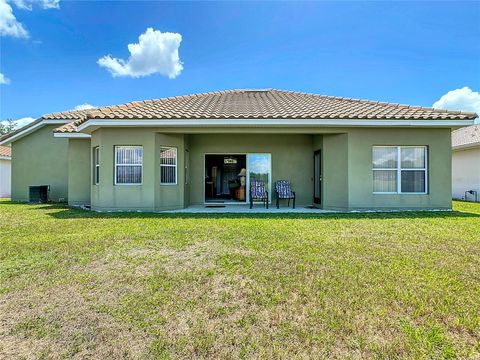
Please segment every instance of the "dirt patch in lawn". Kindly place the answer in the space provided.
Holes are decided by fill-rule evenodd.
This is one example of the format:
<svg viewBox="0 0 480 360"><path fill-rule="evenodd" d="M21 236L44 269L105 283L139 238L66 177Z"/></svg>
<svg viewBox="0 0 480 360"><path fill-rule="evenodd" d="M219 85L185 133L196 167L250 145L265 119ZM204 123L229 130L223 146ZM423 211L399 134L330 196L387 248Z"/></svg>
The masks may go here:
<svg viewBox="0 0 480 360"><path fill-rule="evenodd" d="M138 331L126 327L100 311L74 286L58 286L41 293L34 293L30 291L23 291L9 294L0 297L0 358L24 358L28 359L49 358L90 358L95 359L118 358L142 358L145 350L145 343L149 341L146 335Z"/></svg>

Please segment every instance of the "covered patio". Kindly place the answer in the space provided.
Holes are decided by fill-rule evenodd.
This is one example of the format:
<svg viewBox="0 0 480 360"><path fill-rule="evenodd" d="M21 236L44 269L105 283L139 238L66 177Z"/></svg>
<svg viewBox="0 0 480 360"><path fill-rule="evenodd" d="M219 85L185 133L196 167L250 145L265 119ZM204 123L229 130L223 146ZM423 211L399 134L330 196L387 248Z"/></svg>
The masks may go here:
<svg viewBox="0 0 480 360"><path fill-rule="evenodd" d="M334 213L337 211L325 210L319 208L304 206L299 206L295 208L285 206L281 206L278 210L275 205L271 205L267 210L262 204L255 204L251 210L248 204L229 204L227 205L192 205L182 209L160 211L163 213L208 213L212 214L227 213L238 213L255 214L259 213L272 214L284 214L288 213L307 214L319 214Z"/></svg>

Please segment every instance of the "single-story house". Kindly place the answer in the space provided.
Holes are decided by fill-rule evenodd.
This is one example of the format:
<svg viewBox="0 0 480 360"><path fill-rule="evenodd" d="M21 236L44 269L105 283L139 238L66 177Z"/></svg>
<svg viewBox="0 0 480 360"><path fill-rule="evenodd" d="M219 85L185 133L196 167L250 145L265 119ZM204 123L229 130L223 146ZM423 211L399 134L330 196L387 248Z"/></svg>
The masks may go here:
<svg viewBox="0 0 480 360"><path fill-rule="evenodd" d="M11 148L7 146L0 146L0 198L9 198L11 193Z"/></svg>
<svg viewBox="0 0 480 360"><path fill-rule="evenodd" d="M296 194L297 206L312 206L332 210L389 209L450 209L452 196L451 175L451 130L473 124L477 114L379 102L270 89L262 90L233 90L134 102L94 109L52 113L43 116L29 125L1 138L0 144L11 144L13 152L12 177L12 200L29 201L29 186L50 185L50 200L67 201L71 205L90 205L93 210L104 211L126 210L157 211L216 204L242 204L248 202L251 180L262 180L266 185L269 202L275 201L274 183L278 180L288 180Z"/></svg>
<svg viewBox="0 0 480 360"><path fill-rule="evenodd" d="M480 201L480 124L459 129L452 132L452 192L453 198L457 199L475 201Z"/></svg>

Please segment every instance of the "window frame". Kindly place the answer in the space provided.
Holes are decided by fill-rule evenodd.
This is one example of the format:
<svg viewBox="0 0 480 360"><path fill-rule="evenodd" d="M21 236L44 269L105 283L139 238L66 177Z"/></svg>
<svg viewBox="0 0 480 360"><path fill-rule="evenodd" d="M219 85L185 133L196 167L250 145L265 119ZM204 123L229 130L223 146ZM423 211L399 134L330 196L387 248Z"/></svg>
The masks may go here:
<svg viewBox="0 0 480 360"><path fill-rule="evenodd" d="M142 145L115 145L114 148L114 185L117 186L142 186L144 177L143 170L143 156L144 154ZM142 160L141 164L118 164L117 161L117 148L141 148L142 152ZM120 167L126 167L129 166L133 166L140 167L141 169L141 182L139 183L118 183L117 180L117 168Z"/></svg>
<svg viewBox="0 0 480 360"><path fill-rule="evenodd" d="M170 164L162 164L162 163L161 155L159 159L160 167L160 185L173 186L178 185L178 148L173 146L160 146L160 155L163 149L174 149L175 151L175 163L174 165ZM166 183L162 182L162 167L174 167L175 169L175 182L170 183Z"/></svg>
<svg viewBox="0 0 480 360"><path fill-rule="evenodd" d="M423 195L428 194L428 183L429 179L428 172L428 145L377 145L372 147L372 168L373 172L378 171L396 171L397 191L393 192L379 192L373 191L373 194L377 195ZM402 192L402 188L401 179L402 171L423 171L425 175L424 177L425 185L425 192ZM397 164L396 168L373 168L373 150L376 148L385 148L387 147L396 148L397 152ZM424 168L402 168L401 161L401 150L405 148L424 148ZM372 178L372 190L373 188L373 176Z"/></svg>
<svg viewBox="0 0 480 360"><path fill-rule="evenodd" d="M93 149L93 161L94 165L93 170L93 184L97 186L99 185L100 181L99 174L100 176L100 147L96 145Z"/></svg>

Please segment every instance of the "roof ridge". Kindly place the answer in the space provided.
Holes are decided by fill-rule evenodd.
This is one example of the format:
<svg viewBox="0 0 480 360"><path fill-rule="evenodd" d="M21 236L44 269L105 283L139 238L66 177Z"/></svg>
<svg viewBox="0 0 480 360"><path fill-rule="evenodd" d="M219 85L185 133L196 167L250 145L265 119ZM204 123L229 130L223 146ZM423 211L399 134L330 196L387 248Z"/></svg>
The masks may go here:
<svg viewBox="0 0 480 360"><path fill-rule="evenodd" d="M313 93L279 89L273 88L251 88L239 89L230 89L190 94L171 96L162 98L152 99L136 100L124 103L97 107L93 109L74 110L53 112L45 114L40 118L49 118L57 116L70 115L75 115L75 114L87 116L88 113L93 110L100 110L98 111L118 109L123 106L138 106L160 102L197 97L199 98L211 95L219 95L235 93L256 92L274 92L290 94L295 94L327 99L357 103L364 103L373 105L388 106L401 108L418 109L425 110L437 113L442 113L454 115L460 115L473 116L478 114L472 112L455 110L441 109L423 106L389 102L385 101L378 101L367 99L352 98L330 95L317 94Z"/></svg>
<svg viewBox="0 0 480 360"><path fill-rule="evenodd" d="M330 95L317 94L313 93L279 89L273 88L246 88L242 89L239 88L235 89L229 89L199 93L172 96L154 99L136 100L124 103L104 106L100 106L94 109L75 110L54 112L43 115L42 118L48 118L66 115L79 115L88 116L89 111L96 110L103 112L104 110L111 111L123 106L133 106L135 107L147 104L196 97L200 98L211 95L219 95L235 93L256 92L274 92L290 94L294 94L342 101L346 101L356 103L364 103L372 105L389 106L393 107L425 110L437 113L442 113L454 115L458 115L475 116L476 112L471 112L455 110L440 109L416 105L412 105L382 101L378 101L367 99L352 98Z"/></svg>

